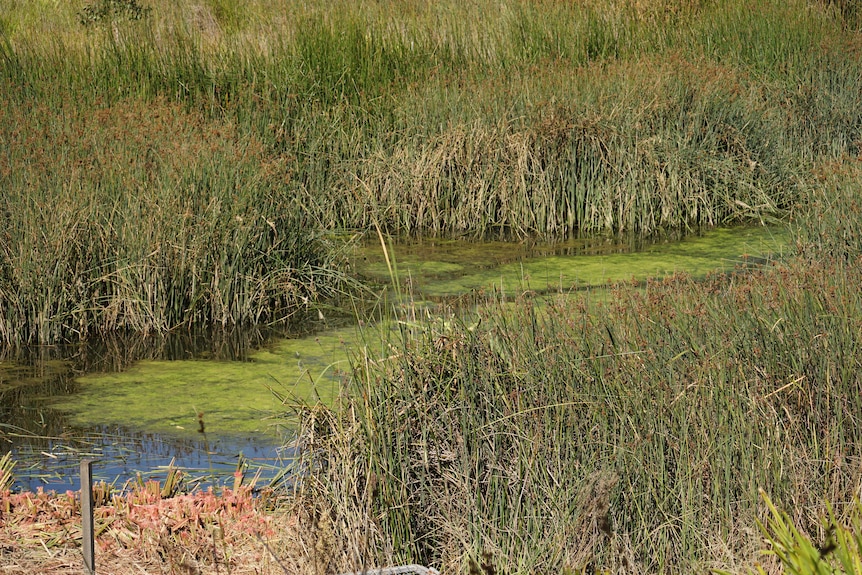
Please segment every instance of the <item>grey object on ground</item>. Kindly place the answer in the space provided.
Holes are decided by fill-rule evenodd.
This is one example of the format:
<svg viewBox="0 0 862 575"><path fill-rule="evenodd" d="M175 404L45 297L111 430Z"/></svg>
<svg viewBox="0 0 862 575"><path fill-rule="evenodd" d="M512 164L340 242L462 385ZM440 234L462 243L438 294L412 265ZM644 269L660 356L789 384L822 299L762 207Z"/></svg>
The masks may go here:
<svg viewBox="0 0 862 575"><path fill-rule="evenodd" d="M344 573L340 575L403 575L407 574L430 575L441 575L436 569L414 564L408 565L380 568L374 568L360 571Z"/></svg>

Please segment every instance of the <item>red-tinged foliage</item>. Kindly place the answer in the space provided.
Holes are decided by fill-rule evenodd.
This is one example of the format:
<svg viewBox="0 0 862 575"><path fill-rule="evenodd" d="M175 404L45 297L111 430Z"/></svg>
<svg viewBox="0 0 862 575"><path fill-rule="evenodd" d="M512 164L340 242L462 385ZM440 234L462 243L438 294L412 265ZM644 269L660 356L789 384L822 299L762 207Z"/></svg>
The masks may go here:
<svg viewBox="0 0 862 575"><path fill-rule="evenodd" d="M94 510L97 572L101 574L152 573L174 573L191 574L208 572L251 573L283 573L270 549L284 547L271 542L280 541L297 525L295 519L266 508L265 501L253 497L248 486L235 491L226 488L219 493L211 490L162 498L158 482L150 482L126 493L103 498ZM77 492L56 493L40 491L18 493L0 492L0 574L45 573L60 574L81 572L82 567L80 498Z"/></svg>

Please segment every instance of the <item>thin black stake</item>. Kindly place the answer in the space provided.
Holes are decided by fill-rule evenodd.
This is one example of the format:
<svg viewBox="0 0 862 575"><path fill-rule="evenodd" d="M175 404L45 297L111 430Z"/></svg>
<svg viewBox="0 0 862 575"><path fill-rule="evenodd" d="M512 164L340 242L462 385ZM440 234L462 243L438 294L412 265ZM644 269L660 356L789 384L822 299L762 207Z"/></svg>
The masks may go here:
<svg viewBox="0 0 862 575"><path fill-rule="evenodd" d="M95 575L94 515L93 509L92 480L92 460L86 459L81 461L80 467L81 471L81 503L82 525L82 548L85 572L86 575Z"/></svg>

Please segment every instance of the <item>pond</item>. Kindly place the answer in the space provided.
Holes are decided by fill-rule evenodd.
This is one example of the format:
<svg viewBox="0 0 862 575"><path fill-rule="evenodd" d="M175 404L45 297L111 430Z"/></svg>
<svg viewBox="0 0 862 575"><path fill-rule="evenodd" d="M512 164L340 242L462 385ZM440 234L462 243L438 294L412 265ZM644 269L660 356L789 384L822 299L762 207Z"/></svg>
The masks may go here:
<svg viewBox="0 0 862 575"><path fill-rule="evenodd" d="M16 461L16 489L77 489L78 462L84 457L93 458L95 478L119 485L131 480L163 478L171 462L185 471L188 487L230 481L238 467L250 475L260 472L263 483L278 475L291 458L292 409L301 403L327 402L345 389L351 354L375 337L373 331L317 313L305 322L302 334L253 331L143 338L127 337L69 347L39 347L0 354L0 454L11 450ZM599 286L609 281L641 280L676 272L698 274L762 263L787 248L789 233L779 226L718 229L680 239L636 244L614 238L597 238L553 244L419 240L385 246L375 240L355 248L352 267L357 277L380 286L396 283L407 300L436 314L443 307L468 306L489 291L505 296L529 290L538 293L567 293Z"/></svg>

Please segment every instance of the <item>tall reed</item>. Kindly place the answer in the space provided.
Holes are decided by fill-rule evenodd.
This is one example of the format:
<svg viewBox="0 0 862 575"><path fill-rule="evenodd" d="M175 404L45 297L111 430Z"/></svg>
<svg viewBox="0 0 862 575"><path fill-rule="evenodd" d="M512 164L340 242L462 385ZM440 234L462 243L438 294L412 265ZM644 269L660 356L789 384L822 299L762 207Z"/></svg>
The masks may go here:
<svg viewBox="0 0 862 575"><path fill-rule="evenodd" d="M267 163L255 139L238 134L230 123L203 123L198 115L160 100L145 106L133 100L90 110L80 110L70 101L58 108L9 104L0 114L5 153L0 160L0 178L6 191L0 199L3 239L0 248L0 339L4 343L48 343L114 331L164 331L181 327L276 322L338 289L336 261L321 236L305 228L299 206L266 175Z"/></svg>
<svg viewBox="0 0 862 575"><path fill-rule="evenodd" d="M858 60L852 57L853 33L840 12L818 2L759 0L757 11L737 0L703 4L673 1L565 4L486 0L418 6L397 1L317 4L285 0L278 2L146 2L142 18L105 17L84 26L81 11L99 2L64 3L46 11L14 0L0 0L0 179L4 224L0 286L5 321L1 341L56 341L114 329L166 330L178 325L274 321L324 293L337 254L319 240L324 231L380 226L389 233L521 237L628 231L646 235L670 228L686 230L731 221L765 221L785 216L802 198L815 162L858 154L862 89Z"/></svg>
<svg viewBox="0 0 862 575"><path fill-rule="evenodd" d="M376 220L395 233L566 234L624 230L649 233L668 227L696 227L729 220L776 216L798 199L796 189L815 155L854 153L858 122L858 64L847 56L837 16L818 4L764 2L756 13L731 0L708 6L677 2L553 5L517 2L419 7L340 4L326 8L289 2L229 10L227 2L171 7L157 2L148 21L82 29L58 17L55 25L72 28L53 42L29 43L25 24L8 24L10 42L5 70L11 97L23 82L49 101L69 89L90 105L97 99L162 97L234 120L262 143L298 193L312 220L322 226L363 227ZM291 12L291 24L279 16Z"/></svg>
<svg viewBox="0 0 862 575"><path fill-rule="evenodd" d="M798 215L800 252L780 263L699 280L678 276L650 281L644 286L621 284L607 288L607 293L572 294L541 303L526 293L513 303L495 299L479 307L480 322L438 321L408 325L357 359L351 392L338 412L310 413L305 428L309 482L303 487L313 513L339 518L338 532L357 533L329 552L338 567L353 568L385 562L422 562L452 572L483 561L499 572L701 572L752 565L761 542L752 528L765 511L758 489L784 504L801 530L816 533L829 500L840 510L856 496L860 481L862 403L859 399L862 348L859 246L851 228L838 226L861 195L858 179L845 174L822 189L824 198L837 198L831 208L821 205Z"/></svg>

